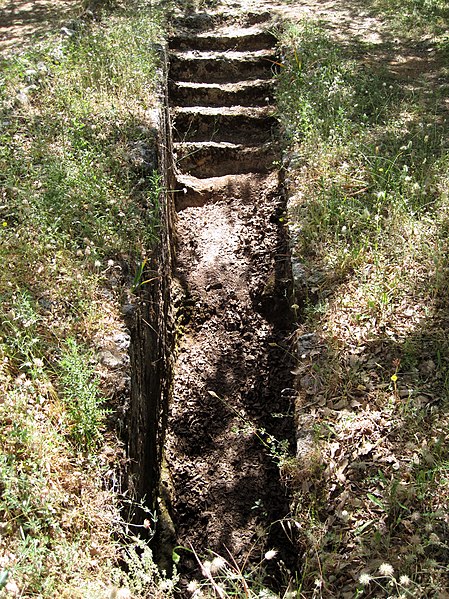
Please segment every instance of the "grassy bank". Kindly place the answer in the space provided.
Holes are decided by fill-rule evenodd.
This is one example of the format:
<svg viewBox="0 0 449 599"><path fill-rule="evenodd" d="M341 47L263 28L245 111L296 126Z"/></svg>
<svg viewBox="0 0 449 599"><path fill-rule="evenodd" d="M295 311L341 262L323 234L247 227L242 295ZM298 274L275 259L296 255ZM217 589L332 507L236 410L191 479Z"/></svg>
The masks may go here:
<svg viewBox="0 0 449 599"><path fill-rule="evenodd" d="M407 0L403 1L393 0L371 0L364 6L371 14L378 15L388 23L388 29L390 33L398 35L402 40L407 39L413 41L434 40L447 51L449 39L447 29L447 25L449 18L449 5L446 0Z"/></svg>
<svg viewBox="0 0 449 599"><path fill-rule="evenodd" d="M286 174L290 197L289 217L297 289L302 309L294 342L299 356L296 372L301 393L296 406L297 423L304 441L284 473L296 491L294 516L298 531L297 544L304 557L302 579L298 593L300 597L443 597L447 584L449 469L448 436L449 382L448 308L449 182L446 49L432 36L440 22L439 3L430 3L436 16L425 31L434 42L420 69L410 73L406 58L403 70L389 67L388 47L359 45L353 39L338 45L324 25L307 21L287 27L280 42L285 56L279 87L279 112L287 143ZM403 18L394 20L394 31L405 40L411 33L400 28L416 13L401 6Z"/></svg>
<svg viewBox="0 0 449 599"><path fill-rule="evenodd" d="M127 394L127 345L130 340L122 320L121 306L130 302L134 279L158 235L158 181L152 120L158 61L155 45L160 35L157 15L144 3L129 3L102 14L85 13L67 23L63 30L28 48L1 59L0 99L0 233L1 239L0 306L0 516L0 588L6 596L35 597L113 597L114 587L130 589L134 596L157 596L159 580L148 559L146 568L131 550L124 554L118 543L126 536L119 503L125 454L117 434L123 426ZM130 562L128 575L118 568L120 559ZM170 595L169 584L163 596Z"/></svg>

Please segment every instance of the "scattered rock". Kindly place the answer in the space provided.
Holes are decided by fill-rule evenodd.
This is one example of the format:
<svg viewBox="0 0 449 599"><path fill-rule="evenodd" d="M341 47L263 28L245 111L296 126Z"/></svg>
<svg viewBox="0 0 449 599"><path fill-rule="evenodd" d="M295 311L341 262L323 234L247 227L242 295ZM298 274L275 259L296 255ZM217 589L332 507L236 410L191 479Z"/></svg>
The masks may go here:
<svg viewBox="0 0 449 599"><path fill-rule="evenodd" d="M107 350L102 350L99 354L100 363L110 369L116 369L123 365L123 360L119 357L115 356L111 351Z"/></svg>
<svg viewBox="0 0 449 599"><path fill-rule="evenodd" d="M15 98L16 104L20 105L24 107L29 106L30 103L30 99L28 95L25 90L21 90L16 94Z"/></svg>

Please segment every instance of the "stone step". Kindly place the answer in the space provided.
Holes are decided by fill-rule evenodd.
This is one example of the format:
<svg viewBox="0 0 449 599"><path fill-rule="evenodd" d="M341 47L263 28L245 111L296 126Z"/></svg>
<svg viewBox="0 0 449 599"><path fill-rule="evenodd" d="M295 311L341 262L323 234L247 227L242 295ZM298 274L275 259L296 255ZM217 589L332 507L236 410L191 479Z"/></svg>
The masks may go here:
<svg viewBox="0 0 449 599"><path fill-rule="evenodd" d="M201 207L207 204L217 202L235 197L248 197L251 193L251 189L256 189L267 182L267 173L258 173L234 174L208 178L197 178L190 175L182 174L178 172L176 184L175 203L175 207L178 212L190 207Z"/></svg>
<svg viewBox="0 0 449 599"><path fill-rule="evenodd" d="M273 140L272 131L276 128L277 122L273 115L273 109L269 107L262 108L250 107L188 107L172 109L172 123L175 141L206 141L240 143L252 145Z"/></svg>
<svg viewBox="0 0 449 599"><path fill-rule="evenodd" d="M175 105L188 107L193 106L266 106L274 101L273 87L275 79L267 79L265 80L243 81L236 83L220 83L171 82L169 90L169 96L172 104Z"/></svg>
<svg viewBox="0 0 449 599"><path fill-rule="evenodd" d="M224 34L230 29L237 25L243 27L252 27L256 25L262 26L270 23L273 19L272 13L267 11L249 12L242 15L241 11L225 13L221 12L216 13L208 11L206 12L196 12L192 14L175 16L172 22L176 31L185 30L189 32L193 31L200 32L206 32L215 28L215 31L219 30Z"/></svg>
<svg viewBox="0 0 449 599"><path fill-rule="evenodd" d="M235 51L223 52L202 52L198 51L174 52L170 54L170 62L169 79L173 81L217 83L232 83L251 80L272 79L273 75L276 70L276 56L273 50L260 50L253 52L239 52Z"/></svg>
<svg viewBox="0 0 449 599"><path fill-rule="evenodd" d="M240 29L227 32L202 33L194 36L186 34L172 37L169 42L169 48L175 50L225 51L229 50L240 51L255 51L265 49L269 49L276 45L276 38L270 32L257 29Z"/></svg>
<svg viewBox="0 0 449 599"><path fill-rule="evenodd" d="M273 169L273 161L277 158L279 153L276 144L270 143L253 146L249 146L224 142L193 142L189 143L175 143L174 147L177 160L177 165L181 172L199 178L221 177L227 175L254 173L266 173Z"/></svg>

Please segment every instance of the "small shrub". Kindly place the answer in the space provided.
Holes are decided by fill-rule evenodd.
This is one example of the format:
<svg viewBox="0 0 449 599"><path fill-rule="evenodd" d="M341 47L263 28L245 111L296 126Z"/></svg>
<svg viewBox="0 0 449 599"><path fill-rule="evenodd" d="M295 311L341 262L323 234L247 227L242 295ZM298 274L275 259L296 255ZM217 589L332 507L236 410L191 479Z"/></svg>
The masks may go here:
<svg viewBox="0 0 449 599"><path fill-rule="evenodd" d="M101 432L105 414L105 410L100 407L104 401L99 391L98 382L95 378L94 370L90 364L91 354L81 348L74 339L68 339L64 348L60 362L60 373L61 395L66 406L72 438L79 447L89 450L93 449L101 437Z"/></svg>

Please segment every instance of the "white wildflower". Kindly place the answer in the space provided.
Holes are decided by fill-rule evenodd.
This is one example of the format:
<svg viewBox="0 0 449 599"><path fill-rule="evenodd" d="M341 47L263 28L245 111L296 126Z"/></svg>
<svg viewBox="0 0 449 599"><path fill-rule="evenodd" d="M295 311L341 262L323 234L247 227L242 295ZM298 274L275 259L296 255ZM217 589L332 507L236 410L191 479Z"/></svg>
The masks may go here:
<svg viewBox="0 0 449 599"><path fill-rule="evenodd" d="M226 566L226 562L224 558L220 556L216 556L212 561L211 564L211 568L210 568L212 573L215 573L222 569Z"/></svg>
<svg viewBox="0 0 449 599"><path fill-rule="evenodd" d="M197 581L195 580L193 580L189 582L187 586L187 591L193 594L194 593L198 590L199 590L199 585Z"/></svg>
<svg viewBox="0 0 449 599"><path fill-rule="evenodd" d="M394 569L390 564L386 563L382 563L379 567L379 573L383 576L393 576L394 572Z"/></svg>
<svg viewBox="0 0 449 599"><path fill-rule="evenodd" d="M368 586L371 580L371 576L367 573L362 573L359 577L359 583L363 586Z"/></svg>
<svg viewBox="0 0 449 599"><path fill-rule="evenodd" d="M411 581L409 577L406 575L401 575L399 581L401 585L405 587L409 586Z"/></svg>
<svg viewBox="0 0 449 599"><path fill-rule="evenodd" d="M205 561L202 565L202 571L205 576L206 576L210 575L211 571L211 562L209 561Z"/></svg>
<svg viewBox="0 0 449 599"><path fill-rule="evenodd" d="M273 549L268 551L267 551L264 556L266 560L270 560L276 557L277 553L277 551Z"/></svg>
<svg viewBox="0 0 449 599"><path fill-rule="evenodd" d="M275 595L271 590L267 589L263 588L265 589L260 590L258 595L257 598L258 599L277 599L279 595Z"/></svg>

